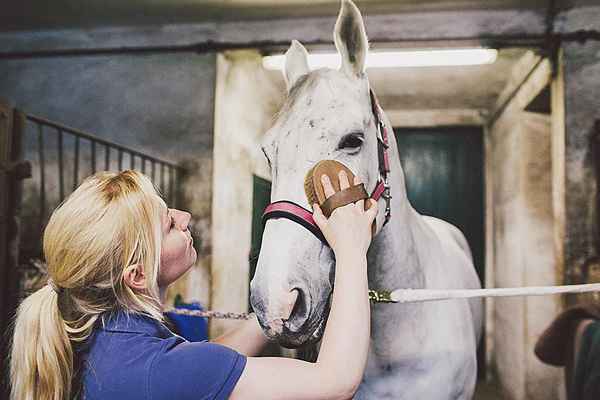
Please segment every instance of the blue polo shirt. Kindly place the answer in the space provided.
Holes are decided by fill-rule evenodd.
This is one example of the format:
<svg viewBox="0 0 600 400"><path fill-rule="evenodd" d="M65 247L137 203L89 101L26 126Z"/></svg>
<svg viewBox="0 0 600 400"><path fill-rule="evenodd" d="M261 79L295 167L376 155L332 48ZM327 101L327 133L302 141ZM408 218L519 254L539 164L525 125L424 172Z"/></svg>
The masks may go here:
<svg viewBox="0 0 600 400"><path fill-rule="evenodd" d="M88 400L111 399L144 400L228 399L244 369L246 362L246 357L227 347L207 342L189 342L171 332L167 327L151 318L136 314L120 312L103 319L91 337L87 351L82 356L82 369L83 399Z"/></svg>

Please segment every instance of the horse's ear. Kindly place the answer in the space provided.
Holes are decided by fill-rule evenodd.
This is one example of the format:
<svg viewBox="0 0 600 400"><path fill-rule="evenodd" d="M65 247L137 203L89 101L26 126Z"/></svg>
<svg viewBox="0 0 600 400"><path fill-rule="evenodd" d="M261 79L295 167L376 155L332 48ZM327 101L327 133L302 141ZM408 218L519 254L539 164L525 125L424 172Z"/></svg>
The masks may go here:
<svg viewBox="0 0 600 400"><path fill-rule="evenodd" d="M364 72L366 59L368 50L368 42L365 30L363 19L359 10L351 0L342 0L340 12L335 26L334 35L334 41L337 49L341 56L342 60L341 69L351 76L359 76Z"/></svg>
<svg viewBox="0 0 600 400"><path fill-rule="evenodd" d="M288 92L292 88L300 76L308 74L310 71L308 64L308 54L304 46L296 40L293 40L285 55L285 71L284 75Z"/></svg>

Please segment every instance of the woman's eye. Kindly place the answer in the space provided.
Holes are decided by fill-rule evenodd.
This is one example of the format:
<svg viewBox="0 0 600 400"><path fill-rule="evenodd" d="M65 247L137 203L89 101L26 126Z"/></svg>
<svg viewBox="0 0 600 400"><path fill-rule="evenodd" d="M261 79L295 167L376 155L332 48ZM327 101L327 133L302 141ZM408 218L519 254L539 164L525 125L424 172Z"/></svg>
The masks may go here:
<svg viewBox="0 0 600 400"><path fill-rule="evenodd" d="M357 149L361 147L364 141L363 135L359 133L352 133L354 134L349 134L343 137L338 146L338 149L349 149L347 150Z"/></svg>

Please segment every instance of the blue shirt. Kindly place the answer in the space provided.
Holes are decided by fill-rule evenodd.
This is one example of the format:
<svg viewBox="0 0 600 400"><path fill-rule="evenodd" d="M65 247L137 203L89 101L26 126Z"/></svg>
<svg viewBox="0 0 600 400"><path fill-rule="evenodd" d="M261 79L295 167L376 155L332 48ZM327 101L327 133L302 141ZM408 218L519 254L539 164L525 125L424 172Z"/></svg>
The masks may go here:
<svg viewBox="0 0 600 400"><path fill-rule="evenodd" d="M228 399L244 369L246 362L246 357L229 348L207 342L189 342L171 332L167 327L151 318L135 314L121 312L107 318L97 327L90 340L88 350L82 357L82 371L83 399L88 400L111 399L144 400Z"/></svg>

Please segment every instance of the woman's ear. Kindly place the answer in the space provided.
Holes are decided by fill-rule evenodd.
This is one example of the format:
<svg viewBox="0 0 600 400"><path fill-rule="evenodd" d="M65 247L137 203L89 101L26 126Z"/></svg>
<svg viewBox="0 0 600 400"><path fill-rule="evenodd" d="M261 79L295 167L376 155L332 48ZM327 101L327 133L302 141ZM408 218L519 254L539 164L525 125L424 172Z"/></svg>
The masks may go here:
<svg viewBox="0 0 600 400"><path fill-rule="evenodd" d="M143 267L141 264L134 264L126 267L123 273L123 278L126 285L135 291L143 291L147 289L146 280Z"/></svg>

